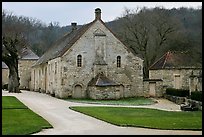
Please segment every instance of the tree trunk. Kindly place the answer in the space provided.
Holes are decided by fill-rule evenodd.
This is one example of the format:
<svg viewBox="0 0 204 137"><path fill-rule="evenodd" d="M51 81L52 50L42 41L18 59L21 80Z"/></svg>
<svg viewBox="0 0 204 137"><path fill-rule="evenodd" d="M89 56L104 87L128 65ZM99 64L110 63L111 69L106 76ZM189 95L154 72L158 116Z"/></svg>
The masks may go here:
<svg viewBox="0 0 204 137"><path fill-rule="evenodd" d="M21 93L20 89L19 88L20 84L19 80L20 80L18 73L18 60L16 63L12 64L11 64L7 67L9 67L9 76L8 89L9 93Z"/></svg>

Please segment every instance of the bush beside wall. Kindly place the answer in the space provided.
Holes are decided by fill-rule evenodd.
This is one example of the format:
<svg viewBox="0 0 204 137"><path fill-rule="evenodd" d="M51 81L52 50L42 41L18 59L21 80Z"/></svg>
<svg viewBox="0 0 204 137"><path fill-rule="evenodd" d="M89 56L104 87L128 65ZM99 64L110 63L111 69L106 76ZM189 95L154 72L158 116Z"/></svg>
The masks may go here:
<svg viewBox="0 0 204 137"><path fill-rule="evenodd" d="M180 89L168 88L166 90L166 94L169 95L181 97L189 97L190 92L189 91L189 90Z"/></svg>
<svg viewBox="0 0 204 137"><path fill-rule="evenodd" d="M195 92L191 92L190 99L198 101L201 101L202 103L202 92L200 91L193 91Z"/></svg>

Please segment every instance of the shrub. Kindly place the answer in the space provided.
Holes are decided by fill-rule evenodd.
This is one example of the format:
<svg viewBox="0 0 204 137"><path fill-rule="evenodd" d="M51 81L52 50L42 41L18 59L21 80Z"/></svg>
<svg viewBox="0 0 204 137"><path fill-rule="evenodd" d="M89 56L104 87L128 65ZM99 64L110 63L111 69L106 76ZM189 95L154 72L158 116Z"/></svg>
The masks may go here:
<svg viewBox="0 0 204 137"><path fill-rule="evenodd" d="M190 98L193 100L200 101L202 101L202 91L193 91L195 92L191 92Z"/></svg>
<svg viewBox="0 0 204 137"><path fill-rule="evenodd" d="M2 87L2 89L8 90L8 84L4 84Z"/></svg>
<svg viewBox="0 0 204 137"><path fill-rule="evenodd" d="M188 97L189 95L189 90L181 89L167 88L166 90L166 94L169 95L183 97Z"/></svg>

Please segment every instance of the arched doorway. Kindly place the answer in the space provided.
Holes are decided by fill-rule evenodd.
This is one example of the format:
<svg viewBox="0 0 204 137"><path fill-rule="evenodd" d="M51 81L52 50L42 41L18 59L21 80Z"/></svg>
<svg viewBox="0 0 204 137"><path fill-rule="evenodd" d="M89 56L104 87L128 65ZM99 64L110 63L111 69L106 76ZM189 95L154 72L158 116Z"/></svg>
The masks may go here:
<svg viewBox="0 0 204 137"><path fill-rule="evenodd" d="M72 97L75 98L82 98L83 97L82 92L82 86L80 85L75 85L74 90Z"/></svg>

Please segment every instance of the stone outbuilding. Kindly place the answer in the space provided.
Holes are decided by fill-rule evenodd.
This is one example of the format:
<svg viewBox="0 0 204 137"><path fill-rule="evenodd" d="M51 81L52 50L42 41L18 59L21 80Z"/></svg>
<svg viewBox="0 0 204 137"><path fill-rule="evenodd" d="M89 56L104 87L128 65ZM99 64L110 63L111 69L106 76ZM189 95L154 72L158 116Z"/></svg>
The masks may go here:
<svg viewBox="0 0 204 137"><path fill-rule="evenodd" d="M31 66L40 58L28 47L23 48L21 51L20 50L18 65L18 71L20 79L20 87L18 88L23 89L30 89L31 75ZM9 70L7 65L3 62L2 63L2 85L7 84L8 84Z"/></svg>
<svg viewBox="0 0 204 137"><path fill-rule="evenodd" d="M82 26L79 28L76 23L72 23L72 31L68 33L58 40L55 43L33 66L32 69L31 80L32 90L51 94L57 97L62 98L72 97L77 98L109 99L117 99L127 97L140 96L144 96L143 87L143 60L136 55L114 35L114 34L104 23L101 18L101 9L97 8L95 11L95 19L91 22Z"/></svg>
<svg viewBox="0 0 204 137"><path fill-rule="evenodd" d="M185 89L190 90L188 89L195 90L196 86L198 89L198 90L202 91L202 64L194 62L192 58L188 52L170 51L169 51L166 53L154 63L154 64L150 66L149 71L149 79L160 79L162 80L163 92L167 88Z"/></svg>

